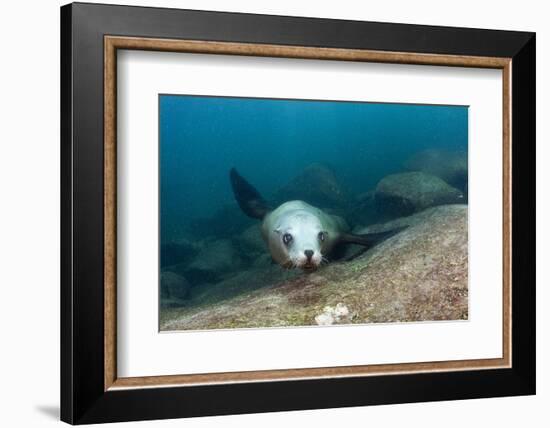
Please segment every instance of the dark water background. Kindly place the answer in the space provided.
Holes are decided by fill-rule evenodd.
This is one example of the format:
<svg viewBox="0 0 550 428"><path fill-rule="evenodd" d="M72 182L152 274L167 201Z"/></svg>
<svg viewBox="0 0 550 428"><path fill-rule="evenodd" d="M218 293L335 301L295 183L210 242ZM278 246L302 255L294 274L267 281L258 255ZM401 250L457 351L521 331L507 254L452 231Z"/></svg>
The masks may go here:
<svg viewBox="0 0 550 428"><path fill-rule="evenodd" d="M194 220L208 218L223 207L235 205L228 178L228 170L234 166L267 198L312 163L319 163L329 166L335 173L342 185L352 194L359 194L372 190L380 179L391 173L401 171L403 162L410 156L424 149L467 150L468 132L468 108L463 106L444 106L351 102L161 95L159 100L160 116L160 176L161 240L165 242L185 235L201 233L199 223Z"/></svg>

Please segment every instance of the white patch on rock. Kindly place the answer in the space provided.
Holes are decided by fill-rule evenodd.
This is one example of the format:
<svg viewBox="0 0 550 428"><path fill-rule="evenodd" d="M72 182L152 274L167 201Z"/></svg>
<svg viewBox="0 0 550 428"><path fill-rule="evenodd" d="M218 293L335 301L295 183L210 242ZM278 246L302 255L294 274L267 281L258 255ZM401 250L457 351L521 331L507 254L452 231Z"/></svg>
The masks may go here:
<svg viewBox="0 0 550 428"><path fill-rule="evenodd" d="M330 325L344 321L349 321L348 318L350 314L348 307L341 303L337 303L336 307L326 306L321 314L315 317L315 320L318 325Z"/></svg>
<svg viewBox="0 0 550 428"><path fill-rule="evenodd" d="M340 303L339 302L334 310L335 315L339 318L346 317L349 315L349 309L344 304Z"/></svg>
<svg viewBox="0 0 550 428"><path fill-rule="evenodd" d="M315 320L318 325L331 325L334 323L334 319L332 315L325 312L315 317Z"/></svg>

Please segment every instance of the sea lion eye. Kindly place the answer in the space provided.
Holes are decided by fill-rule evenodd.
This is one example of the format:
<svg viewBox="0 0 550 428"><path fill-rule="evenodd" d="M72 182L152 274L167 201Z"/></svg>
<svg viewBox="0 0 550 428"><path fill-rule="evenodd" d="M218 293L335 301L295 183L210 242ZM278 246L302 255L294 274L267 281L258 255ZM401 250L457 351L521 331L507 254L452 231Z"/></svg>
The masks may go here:
<svg viewBox="0 0 550 428"><path fill-rule="evenodd" d="M319 232L318 237L319 241L324 242L326 238L326 233L324 232Z"/></svg>
<svg viewBox="0 0 550 428"><path fill-rule="evenodd" d="M282 238L283 242L285 245L289 245L292 242L293 238L291 234L287 233L285 233Z"/></svg>

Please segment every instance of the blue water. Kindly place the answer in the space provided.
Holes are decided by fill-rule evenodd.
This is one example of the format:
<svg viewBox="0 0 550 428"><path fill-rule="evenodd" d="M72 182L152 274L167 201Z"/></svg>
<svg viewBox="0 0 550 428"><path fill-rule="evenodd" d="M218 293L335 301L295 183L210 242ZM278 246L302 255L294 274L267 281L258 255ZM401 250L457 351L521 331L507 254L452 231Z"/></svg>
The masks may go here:
<svg viewBox="0 0 550 428"><path fill-rule="evenodd" d="M228 170L235 166L266 198L312 163L322 163L332 169L344 187L353 194L359 194L373 189L381 178L391 173L401 171L403 162L411 155L425 149L459 150L466 151L468 142L468 109L464 106L446 106L326 101L161 95L159 103L161 238L166 242L193 229L193 219L209 218L222 207L235 204L228 179Z"/></svg>

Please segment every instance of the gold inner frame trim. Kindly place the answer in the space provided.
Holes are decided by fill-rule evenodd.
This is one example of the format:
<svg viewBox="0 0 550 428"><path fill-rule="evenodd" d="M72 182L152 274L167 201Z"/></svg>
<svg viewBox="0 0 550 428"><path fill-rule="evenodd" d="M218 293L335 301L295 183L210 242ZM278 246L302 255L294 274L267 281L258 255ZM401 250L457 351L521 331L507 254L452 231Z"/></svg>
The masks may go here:
<svg viewBox="0 0 550 428"><path fill-rule="evenodd" d="M319 378L359 377L363 376L505 368L511 367L511 215L512 211L511 200L512 171L511 158L511 90L512 75L510 58L428 54L313 47L205 41L105 36L104 41L104 390L151 387L188 386L209 384L278 381ZM116 127L117 49L271 57L406 64L447 66L501 69L503 85L503 211L503 318L502 328L503 340L502 358L411 363L252 371L121 378L117 377L116 356L116 297L116 190L117 186L116 155Z"/></svg>

